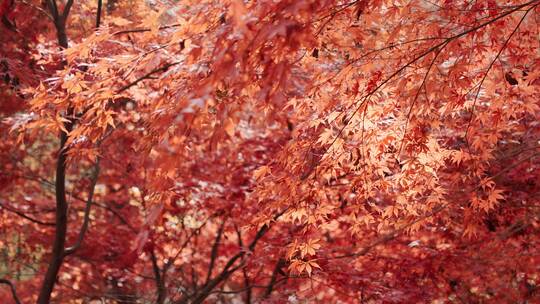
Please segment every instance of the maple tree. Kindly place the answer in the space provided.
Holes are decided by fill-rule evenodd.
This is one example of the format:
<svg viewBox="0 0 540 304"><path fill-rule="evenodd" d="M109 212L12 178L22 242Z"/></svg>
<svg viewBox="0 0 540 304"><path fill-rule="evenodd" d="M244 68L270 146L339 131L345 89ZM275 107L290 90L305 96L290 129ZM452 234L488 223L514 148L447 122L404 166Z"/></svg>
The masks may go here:
<svg viewBox="0 0 540 304"><path fill-rule="evenodd" d="M152 1L0 0L0 139L0 297L16 303L306 303L533 303L540 300L540 47L540 0L433 1L419 0L293 0L263 1L219 0Z"/></svg>

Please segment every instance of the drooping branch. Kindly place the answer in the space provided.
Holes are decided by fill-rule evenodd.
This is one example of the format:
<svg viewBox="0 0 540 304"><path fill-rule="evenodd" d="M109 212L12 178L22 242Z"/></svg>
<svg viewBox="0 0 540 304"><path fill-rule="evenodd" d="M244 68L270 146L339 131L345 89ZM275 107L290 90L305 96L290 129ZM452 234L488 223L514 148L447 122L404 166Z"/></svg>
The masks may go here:
<svg viewBox="0 0 540 304"><path fill-rule="evenodd" d="M363 256L369 253L371 250L396 238L407 229L417 223L430 217L434 216L448 207L448 204L440 205L430 212L401 227L394 230L380 237L368 245L364 247L360 250L355 252L327 258L328 260L334 259L338 259L356 257ZM536 157L540 156L540 153L536 153L531 155L524 157L512 164L506 167L497 173L493 175L488 179L492 180L508 172L515 168L524 162ZM482 182L469 189L462 190L462 192L471 192L481 188L485 185Z"/></svg>
<svg viewBox="0 0 540 304"><path fill-rule="evenodd" d="M407 129L411 119L412 112L417 101L421 91L426 88L426 82L428 78L430 72L438 57L441 53L444 48L447 44L443 44L435 53L434 57L431 61L429 65L421 83L418 89L406 115L406 119L404 129L404 133L398 150L398 154L400 154L402 150L405 140L407 133Z"/></svg>
<svg viewBox="0 0 540 304"><path fill-rule="evenodd" d="M495 63L502 53L506 48L508 44L514 35L519 29L521 25L529 13L535 6L533 6L526 10L524 14L518 23L510 34L504 42L495 57L490 63L482 79L481 80L477 90L471 111L471 115L468 122L465 132L464 138L467 143L470 151L470 147L468 139L468 135L473 118L474 118L476 105L478 98L484 82L492 68Z"/></svg>
<svg viewBox="0 0 540 304"><path fill-rule="evenodd" d="M501 19L529 6L529 10L534 8L539 5L540 0L534 0L518 5L517 5L501 14L476 26L470 28L457 34L453 35L434 45L421 52L392 73L374 88L365 94L356 102L352 106L353 112L349 115L345 114L344 126L339 129L338 133L334 138L334 139L327 149L333 146L334 144L342 135L351 122L353 117L369 102L371 96L373 95L393 79L404 71L423 58L433 52L437 51L442 47L452 42L477 31L492 24Z"/></svg>
<svg viewBox="0 0 540 304"><path fill-rule="evenodd" d="M21 304L21 303L17 295L16 289L14 285L10 280L4 279L0 279L0 284L4 284L9 286L13 299L16 304Z"/></svg>
<svg viewBox="0 0 540 304"><path fill-rule="evenodd" d="M371 250L396 238L409 228L415 224L419 222L435 215L445 209L448 205L440 205L427 214L416 219L415 220L380 237L368 245L362 248L361 250L354 252L328 258L329 259L339 259L357 257L363 256L370 252Z"/></svg>

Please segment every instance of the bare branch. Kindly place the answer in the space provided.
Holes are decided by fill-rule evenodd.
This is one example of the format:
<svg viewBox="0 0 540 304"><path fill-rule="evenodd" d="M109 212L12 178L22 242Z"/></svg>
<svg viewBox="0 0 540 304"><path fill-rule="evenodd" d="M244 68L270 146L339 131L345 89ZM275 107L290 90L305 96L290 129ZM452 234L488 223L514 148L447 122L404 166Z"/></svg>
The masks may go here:
<svg viewBox="0 0 540 304"><path fill-rule="evenodd" d="M215 214L211 216L210 216L197 228L191 232L182 245L178 250L174 256L167 261L163 268L163 273L165 274L178 258L183 251L187 246L193 237L200 232L200 231L208 222L212 217L216 216Z"/></svg>
<svg viewBox="0 0 540 304"><path fill-rule="evenodd" d="M213 269L214 269L215 261L217 257L219 247L221 239L224 229L226 221L224 218L219 228L213 245L211 250L210 263L209 263L207 275L205 281L205 286L209 281L211 277Z"/></svg>
<svg viewBox="0 0 540 304"><path fill-rule="evenodd" d="M220 274L203 286L202 290L195 294L195 299L189 302L190 298L183 298L176 303L186 303L199 304L203 302L211 293L214 288L225 280L233 273L245 264L241 263L233 268L233 266L237 261L242 259L246 255L247 251L243 249L232 257L229 260L224 267ZM269 225L265 225L260 228L252 241L248 247L249 251L253 251L255 248L259 240L269 231L270 227ZM285 213L288 209L287 208L274 216L273 219L275 221Z"/></svg>
<svg viewBox="0 0 540 304"><path fill-rule="evenodd" d="M54 20L58 19L59 15L58 14L58 10L56 2L56 0L48 0L47 3L48 6L51 13L51 15L53 19Z"/></svg>
<svg viewBox="0 0 540 304"><path fill-rule="evenodd" d="M281 268L285 265L285 261L283 258L279 258L272 273L272 275L269 283L267 286L263 295L263 298L268 298L271 294L274 289L275 285L276 285L277 279L278 274L282 271Z"/></svg>
<svg viewBox="0 0 540 304"><path fill-rule="evenodd" d="M96 21L96 29L100 27L101 20L102 6L102 0L98 0L97 4Z"/></svg>
<svg viewBox="0 0 540 304"><path fill-rule="evenodd" d="M11 212L25 219L37 224L47 226L55 226L55 223L53 222L46 222L36 219L25 214L25 213L18 210L10 207L0 202L0 207L5 209L6 211Z"/></svg>
<svg viewBox="0 0 540 304"><path fill-rule="evenodd" d="M67 228L67 220L68 206L66 198L65 178L67 154L66 143L68 136L66 132L61 131L60 138L60 146L57 161L55 186L56 204L56 213L55 217L56 221L56 228L52 254L39 295L37 303L40 304L48 304L50 301L52 291L53 291L58 273L63 262ZM64 127L69 133L72 129L74 123L71 121L64 123Z"/></svg>
<svg viewBox="0 0 540 304"><path fill-rule="evenodd" d="M68 0L65 6L62 14L62 18L64 22L66 21L72 7L74 0Z"/></svg>
<svg viewBox="0 0 540 304"><path fill-rule="evenodd" d="M4 284L9 286L10 288L13 299L14 300L16 304L21 304L21 303L17 295L15 287L11 281L6 279L0 279L0 284Z"/></svg>
<svg viewBox="0 0 540 304"><path fill-rule="evenodd" d="M246 303L249 304L252 302L252 290L251 285L252 285L250 281L249 275L245 266L242 270L244 279L244 283L246 294ZM238 242L238 244L242 249L244 246L241 233L239 228L235 225L235 229L237 234Z"/></svg>
<svg viewBox="0 0 540 304"><path fill-rule="evenodd" d="M81 228L77 239L74 245L65 249L64 255L67 256L72 254L76 252L80 247L83 241L89 225L91 207L93 203L93 197L99 174L100 168L100 159L98 158L93 168L87 201L86 202L84 213L83 223Z"/></svg>
<svg viewBox="0 0 540 304"><path fill-rule="evenodd" d="M152 266L155 278L154 279L156 284L157 292L157 297L156 304L162 304L166 301L167 291L165 285L165 272L161 276L161 270L157 262L157 258L154 250L152 250L150 255L152 264Z"/></svg>

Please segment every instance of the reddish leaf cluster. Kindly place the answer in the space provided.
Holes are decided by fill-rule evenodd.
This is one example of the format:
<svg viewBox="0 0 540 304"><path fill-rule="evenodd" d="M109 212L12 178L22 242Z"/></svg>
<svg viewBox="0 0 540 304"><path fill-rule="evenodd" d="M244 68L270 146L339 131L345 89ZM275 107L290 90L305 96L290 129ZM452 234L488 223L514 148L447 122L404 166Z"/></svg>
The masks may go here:
<svg viewBox="0 0 540 304"><path fill-rule="evenodd" d="M6 0L0 1L0 120L0 295L17 303L85 303L91 301L119 303L531 303L540 301L540 79L539 27L540 0L439 1L407 0L263 0L109 1Z"/></svg>

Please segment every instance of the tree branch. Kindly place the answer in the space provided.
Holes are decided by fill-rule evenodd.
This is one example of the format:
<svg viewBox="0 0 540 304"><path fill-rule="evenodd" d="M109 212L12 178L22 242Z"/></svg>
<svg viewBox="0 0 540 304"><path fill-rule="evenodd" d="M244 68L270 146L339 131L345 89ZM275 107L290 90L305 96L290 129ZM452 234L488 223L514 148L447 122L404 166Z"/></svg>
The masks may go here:
<svg viewBox="0 0 540 304"><path fill-rule="evenodd" d="M9 286L10 288L13 299L14 300L16 304L21 304L21 303L17 295L15 287L11 281L6 279L0 279L0 284L4 284Z"/></svg>
<svg viewBox="0 0 540 304"><path fill-rule="evenodd" d="M225 280L233 273L241 267L243 266L243 262L233 268L233 266L237 261L245 256L247 251L242 249L242 250L232 257L229 260L224 267L220 274L203 286L202 290L195 294L195 299L189 302L190 298L182 298L178 303L184 303L199 304L203 302L211 293L214 288ZM252 241L248 247L249 251L253 251L255 248L259 240L269 231L270 227L269 225L265 225L260 228ZM289 209L286 208L273 217L274 222Z"/></svg>
<svg viewBox="0 0 540 304"><path fill-rule="evenodd" d="M262 298L264 299L268 298L271 294L274 288L277 281L277 277L280 272L282 267L285 265L285 261L283 258L279 258L272 273L272 275L269 283L266 288Z"/></svg>
<svg viewBox="0 0 540 304"><path fill-rule="evenodd" d="M62 18L64 22L66 21L72 7L74 0L68 0L65 6L62 14Z"/></svg>
<svg viewBox="0 0 540 304"><path fill-rule="evenodd" d="M64 252L64 256L70 255L76 252L80 247L84 239L84 237L88 229L90 219L90 215L91 207L93 203L93 197L99 174L100 168L100 159L98 158L93 168L93 173L92 173L90 186L88 196L85 207L84 214L83 223L79 232L78 238L73 246L66 248Z"/></svg>
<svg viewBox="0 0 540 304"><path fill-rule="evenodd" d="M217 256L220 243L226 221L224 218L219 228L213 245L211 251L210 261L205 281L205 285L209 283L212 274Z"/></svg>
<svg viewBox="0 0 540 304"><path fill-rule="evenodd" d="M44 222L40 220L33 218L20 211L10 207L0 202L0 207L5 209L6 211L11 212L25 219L37 224L47 226L54 226L57 225L53 222Z"/></svg>
<svg viewBox="0 0 540 304"><path fill-rule="evenodd" d="M98 0L97 4L96 21L96 29L100 27L101 20L102 6L102 0Z"/></svg>
<svg viewBox="0 0 540 304"><path fill-rule="evenodd" d="M113 33L113 35L119 35L124 34L135 33L148 32L152 30L148 28L141 28L139 29L135 29L118 31ZM158 30L162 30L171 28L178 27L182 25L182 23L175 23L177 24L173 24L159 27Z"/></svg>
<svg viewBox="0 0 540 304"><path fill-rule="evenodd" d="M58 14L58 10L56 2L56 0L48 0L47 3L48 6L51 13L51 15L53 19L53 21L57 21L55 20L58 19L59 15Z"/></svg>
<svg viewBox="0 0 540 304"><path fill-rule="evenodd" d="M355 116L358 112L368 101L371 96L389 82L395 77L415 63L429 54L437 50L441 47L451 42L487 26L515 12L532 5L531 9L535 7L539 4L540 0L534 0L518 5L507 11L489 20L462 32L449 37L422 52L396 70L373 89L361 97L355 104L357 105L352 112L349 117L346 117L344 126L339 129L338 133L326 150L330 149L337 140L341 136L352 120L351 118Z"/></svg>
<svg viewBox="0 0 540 304"><path fill-rule="evenodd" d="M480 92L484 82L488 75L494 64L503 52L513 36L518 30L524 20L528 14L536 5L529 8L524 14L514 29L504 42L495 57L491 62L486 71L478 87L473 104L471 111L471 115L468 122L465 132L464 138L470 151L470 146L469 142L467 138L472 121L474 117L476 105Z"/></svg>
<svg viewBox="0 0 540 304"><path fill-rule="evenodd" d="M47 11L42 8L35 5L25 0L21 0L21 4L22 3L38 11L43 14L48 18L51 20L55 20L53 18Z"/></svg>
<svg viewBox="0 0 540 304"><path fill-rule="evenodd" d="M245 266L242 270L243 273L244 283L246 294L246 303L249 304L252 302L252 290L251 285L252 285L250 281L249 275ZM238 244L242 249L244 246L241 233L237 226L235 224L235 228L237 235L238 240Z"/></svg>
<svg viewBox="0 0 540 304"><path fill-rule="evenodd" d="M436 50L435 55L431 62L430 63L421 83L418 89L407 113L406 120L404 128L404 133L398 151L398 155L400 155L404 144L407 133L407 129L410 122L411 117L414 106L417 101L421 91L423 88L425 89L426 82L428 78L430 72L438 57L444 48L447 44L448 43L446 43Z"/></svg>
<svg viewBox="0 0 540 304"><path fill-rule="evenodd" d="M157 290L157 297L156 304L162 304L166 301L167 291L165 285L165 272L161 276L161 270L158 265L157 260L154 249L152 249L150 256L151 258L152 266L155 278L154 277L155 281Z"/></svg>
<svg viewBox="0 0 540 304"><path fill-rule="evenodd" d="M423 216L418 218L411 222L387 234L382 236L370 244L366 246L360 250L356 252L341 255L327 258L328 259L338 259L356 257L363 256L367 254L370 250L378 246L394 239L402 232L413 225L438 213L445 209L447 205L440 205L429 213Z"/></svg>
<svg viewBox="0 0 540 304"><path fill-rule="evenodd" d="M55 185L56 207L55 217L56 221L56 228L52 254L39 294L37 304L49 304L52 292L56 282L58 273L62 265L64 256L64 248L66 239L68 206L66 198L66 190L65 188L67 151L66 142L74 124L73 120L69 118L67 122L63 123L63 129L60 130L60 143L57 160ZM64 49L68 47L68 40L65 27L65 22L72 4L73 0L68 0L62 16L59 16L57 6L55 0L49 0L48 2L54 21L59 45ZM71 117L73 114L73 109L69 107L65 116ZM63 63L64 67L68 63L64 61Z"/></svg>
<svg viewBox="0 0 540 304"><path fill-rule="evenodd" d="M129 83L118 90L117 93L121 93L142 81L147 79L151 79L153 75L158 73L167 71L170 67L180 64L182 62L171 62L173 63L168 63L151 71L137 79Z"/></svg>
<svg viewBox="0 0 540 304"><path fill-rule="evenodd" d="M63 262L67 228L67 220L68 206L66 198L65 179L67 152L67 147L65 146L68 136L66 132L60 130L60 145L57 162L55 186L56 202L56 230L51 259L40 291L37 303L40 304L48 304L56 281L57 275ZM69 133L72 129L74 123L71 121L64 123L64 127Z"/></svg>
<svg viewBox="0 0 540 304"><path fill-rule="evenodd" d="M192 231L181 246L173 257L168 259L163 268L163 272L165 275L168 270L174 263L183 251L187 246L193 237L200 232L200 231L208 222L212 217L216 216L216 214L209 216L199 227Z"/></svg>

